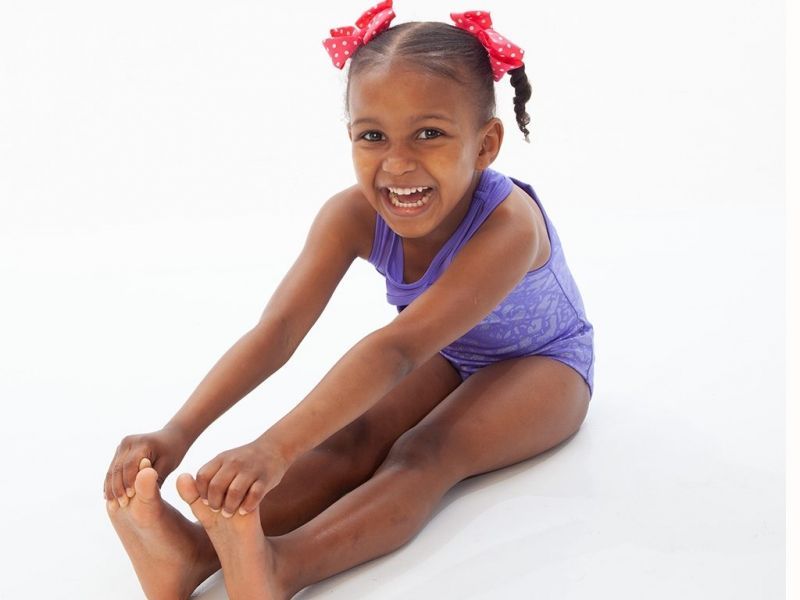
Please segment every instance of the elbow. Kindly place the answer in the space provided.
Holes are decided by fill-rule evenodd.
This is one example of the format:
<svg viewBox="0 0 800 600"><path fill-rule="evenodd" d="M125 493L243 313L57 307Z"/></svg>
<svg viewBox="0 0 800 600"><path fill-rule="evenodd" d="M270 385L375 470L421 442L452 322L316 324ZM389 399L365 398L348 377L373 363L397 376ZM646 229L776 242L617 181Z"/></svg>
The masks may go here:
<svg viewBox="0 0 800 600"><path fill-rule="evenodd" d="M298 339L299 336L293 335L292 330L288 322L284 319L267 318L263 318L253 327L252 331L268 347L268 352L281 357L281 365L289 360L299 345L302 338Z"/></svg>
<svg viewBox="0 0 800 600"><path fill-rule="evenodd" d="M368 346L371 355L381 357L381 361L386 361L396 366L398 378L403 378L415 369L421 362L414 351L413 346L405 342L402 337L397 335L394 328L390 325L374 331L363 340Z"/></svg>
<svg viewBox="0 0 800 600"><path fill-rule="evenodd" d="M396 366L398 376L402 378L409 374L427 359L407 337L399 334L396 328L390 324L369 334L364 340L368 345L370 355L381 357L381 361L386 361Z"/></svg>

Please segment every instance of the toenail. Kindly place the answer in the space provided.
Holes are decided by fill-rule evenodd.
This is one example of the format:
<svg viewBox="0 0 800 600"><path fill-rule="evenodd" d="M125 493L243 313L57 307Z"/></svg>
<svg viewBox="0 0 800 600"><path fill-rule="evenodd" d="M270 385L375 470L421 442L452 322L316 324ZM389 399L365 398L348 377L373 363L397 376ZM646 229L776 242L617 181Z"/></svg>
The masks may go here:
<svg viewBox="0 0 800 600"><path fill-rule="evenodd" d="M128 496L121 496L117 499L121 507L126 507L129 501L127 497Z"/></svg>
<svg viewBox="0 0 800 600"><path fill-rule="evenodd" d="M246 515L247 513L247 512L244 508L240 508L238 512L239 512L240 515Z"/></svg>
<svg viewBox="0 0 800 600"><path fill-rule="evenodd" d="M209 503L207 499L205 498L203 498L202 501L205 505L208 505Z"/></svg>
<svg viewBox="0 0 800 600"><path fill-rule="evenodd" d="M220 512L220 509L214 509L214 508L209 506L209 507L211 511L216 513Z"/></svg>
<svg viewBox="0 0 800 600"><path fill-rule="evenodd" d="M222 513L223 517L228 518L232 517L233 515L233 513L229 513L225 510L223 508Z"/></svg>
<svg viewBox="0 0 800 600"><path fill-rule="evenodd" d="M135 493L134 489L132 488L127 488L126 491L127 496L129 497L133 497Z"/></svg>

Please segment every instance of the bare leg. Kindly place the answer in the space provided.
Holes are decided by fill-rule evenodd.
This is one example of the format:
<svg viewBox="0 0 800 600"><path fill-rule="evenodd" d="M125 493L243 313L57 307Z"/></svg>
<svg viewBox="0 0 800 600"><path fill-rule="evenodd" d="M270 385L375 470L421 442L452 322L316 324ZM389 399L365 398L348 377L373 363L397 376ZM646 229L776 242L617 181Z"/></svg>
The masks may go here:
<svg viewBox="0 0 800 600"><path fill-rule="evenodd" d="M419 424L401 437L374 476L304 525L282 536L262 538L256 523L238 515L226 520L206 511L202 503L194 502L191 507L208 531L221 561L230 600L257 600L289 598L308 585L392 551L408 542L420 530L445 493L460 480L528 459L566 440L578 430L588 408L588 388L578 374L565 364L542 356L501 362L481 370L452 393ZM191 504L190 477L181 495Z"/></svg>
<svg viewBox="0 0 800 600"><path fill-rule="evenodd" d="M384 466L367 482L343 498L318 517L302 527L283 536L268 539L276 553L278 570L275 576L284 588L287 599L303 588L347 569L391 552L407 543L420 531L447 491L459 481L456 477L448 478L436 469L425 470L390 462Z"/></svg>
<svg viewBox="0 0 800 600"><path fill-rule="evenodd" d="M220 568L220 562L206 531L200 523L187 520L180 512L161 498L156 482L157 474L151 467L140 471L136 480L136 493L126 507L120 507L117 501L107 501L107 510L112 523L133 565L146 597L152 600L186 598L208 577ZM279 485L267 495L261 504L261 534L279 534L288 532L317 515L350 489L369 477L375 467L362 460L357 463L324 446L306 454L293 464Z"/></svg>
<svg viewBox="0 0 800 600"><path fill-rule="evenodd" d="M363 417L296 461L287 472L280 484L266 495L259 508L262 535L282 535L307 522L349 491L370 477L383 460L396 438L419 421L460 382L460 378L444 359L437 356L410 375ZM210 575L217 571L221 564L206 531L200 523L187 520L180 512L162 500L154 481L149 474L137 486L137 493L127 507L121 508L113 501L107 503L109 516L132 562L147 598L185 598Z"/></svg>
<svg viewBox="0 0 800 600"><path fill-rule="evenodd" d="M396 440L421 420L461 383L461 377L445 358L437 354L410 374L363 416L312 451L303 456L290 467L280 484L266 495L260 506L262 528L266 536L276 536L290 532L315 517L341 497L367 480L382 463Z"/></svg>

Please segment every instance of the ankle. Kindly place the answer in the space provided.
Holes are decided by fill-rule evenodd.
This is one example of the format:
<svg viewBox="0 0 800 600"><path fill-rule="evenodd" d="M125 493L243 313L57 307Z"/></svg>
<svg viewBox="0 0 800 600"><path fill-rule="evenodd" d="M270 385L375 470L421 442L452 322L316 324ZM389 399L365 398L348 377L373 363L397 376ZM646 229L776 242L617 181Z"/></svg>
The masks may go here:
<svg viewBox="0 0 800 600"><path fill-rule="evenodd" d="M279 594L281 600L288 600L292 597L308 584L302 583L302 575L288 558L286 550L287 546L283 536L265 537L266 543L271 547L272 567L272 572L274 577L275 589Z"/></svg>

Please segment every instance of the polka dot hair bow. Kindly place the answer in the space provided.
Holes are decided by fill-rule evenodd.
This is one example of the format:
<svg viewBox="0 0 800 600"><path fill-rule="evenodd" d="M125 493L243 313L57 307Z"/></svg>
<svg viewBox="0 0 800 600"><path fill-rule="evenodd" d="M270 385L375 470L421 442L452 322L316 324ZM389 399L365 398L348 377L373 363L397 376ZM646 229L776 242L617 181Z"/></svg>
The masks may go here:
<svg viewBox="0 0 800 600"><path fill-rule="evenodd" d="M363 13L354 26L348 26L331 29L331 37L324 40L323 45L337 68L342 69L345 63L360 45L364 45L379 33L388 28L395 15L392 9L392 0L384 0Z"/></svg>
<svg viewBox="0 0 800 600"><path fill-rule="evenodd" d="M499 81L506 72L524 65L522 59L524 51L509 40L500 35L493 29L490 14L486 11L469 11L462 13L451 13L450 15L456 26L477 37L488 51L495 82Z"/></svg>

